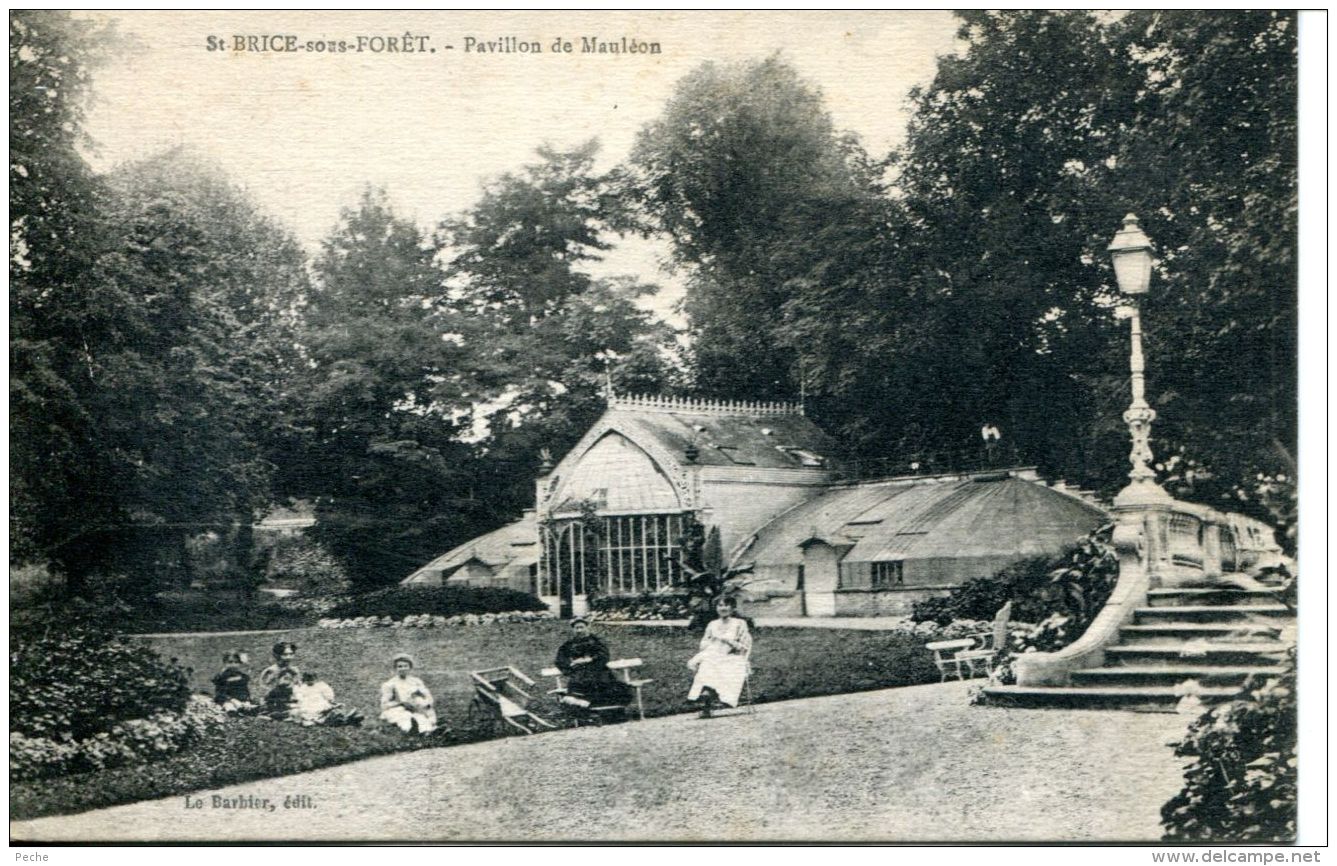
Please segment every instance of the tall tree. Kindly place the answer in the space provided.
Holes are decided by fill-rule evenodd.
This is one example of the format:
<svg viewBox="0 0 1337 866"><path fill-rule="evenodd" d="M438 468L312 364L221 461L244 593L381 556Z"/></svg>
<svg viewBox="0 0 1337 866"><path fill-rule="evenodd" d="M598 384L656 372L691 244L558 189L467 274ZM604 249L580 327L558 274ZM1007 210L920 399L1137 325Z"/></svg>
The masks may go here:
<svg viewBox="0 0 1337 866"><path fill-rule="evenodd" d="M999 417L1016 442L1050 469L1113 489L1124 483L1126 436L1117 418L1126 401L1126 334L1109 315L1117 298L1105 248L1124 211L1136 211L1162 252L1157 283L1146 305L1151 400L1158 410L1157 447L1176 492L1217 500L1256 473L1284 471L1294 432L1294 124L1295 52L1293 15L1278 13L1135 13L1118 20L1082 12L961 13L965 52L942 60L934 84L915 95L916 114L900 162L899 186L913 219L924 280L938 284L924 317L943 329L937 362L954 371L955 385L943 382L949 414L936 427L966 426L962 412Z"/></svg>
<svg viewBox="0 0 1337 866"><path fill-rule="evenodd" d="M911 94L916 110L898 165L898 181L914 231L913 259L928 291L917 319L934 337L933 354L907 359L911 366L933 365L936 370L933 402L916 407L933 440L958 444L987 421L997 424L1022 454L1057 474L1118 465L1117 428L1106 426L1107 438L1093 443L1088 437L1090 419L1118 419L1107 390L1121 383L1116 327L1104 306L1110 278L1103 248L1125 207L1110 188L1110 176L1139 85L1134 67L1093 14L1085 12L962 13L960 36L969 46L960 56L942 58L934 83Z"/></svg>
<svg viewBox="0 0 1337 866"><path fill-rule="evenodd" d="M455 313L440 303L444 290L433 247L413 224L395 215L383 192L368 189L357 207L346 209L314 265L316 284L305 311L301 340L309 360L294 389L294 414L303 432L284 459L283 489L317 499L317 538L349 564L352 580L365 587L396 579L486 524L487 507L472 488L471 450L459 437L471 424L470 406L481 397L472 360L489 352L469 317Z"/></svg>
<svg viewBox="0 0 1337 866"><path fill-rule="evenodd" d="M569 297L580 294L592 284L592 278L580 268L612 247L605 234L623 227L626 219L612 178L593 169L599 146L594 139L564 151L545 145L537 149L539 161L526 165L519 173L505 173L486 184L480 202L468 211L442 221L441 235L450 255L449 272L468 284L467 302L478 308L504 311L520 325L547 315Z"/></svg>
<svg viewBox="0 0 1337 866"><path fill-rule="evenodd" d="M85 487L89 463L97 464L96 437L80 394L88 378L83 355L115 331L119 315L115 302L96 293L87 277L105 242L98 212L99 182L78 151L86 141L83 125L91 73L104 57L106 33L61 11L15 11L10 14L10 376L11 473L10 482L11 559L61 561L84 521L105 511L107 492Z"/></svg>
<svg viewBox="0 0 1337 866"><path fill-rule="evenodd" d="M252 506L266 498L267 467L255 444L256 400L273 380L273 358L257 356L258 347L282 345L272 335L277 319L261 309L303 279L301 254L227 182L174 154L122 169L107 177L96 177L82 159L84 107L94 68L112 44L113 33L61 13L21 12L11 16L11 384L11 422L16 444L11 455L12 557L50 562L68 576L77 591L92 572L130 574L146 591L183 561L184 538L207 527L249 525Z"/></svg>
<svg viewBox="0 0 1337 866"><path fill-rule="evenodd" d="M106 287L127 290L140 313L137 332L126 334L122 349L97 360L105 380L94 413L104 430L103 446L127 472L118 486L121 503L152 547L183 550L185 538L211 525L238 539L237 566L246 568L250 527L257 509L271 501L270 445L279 434L283 391L295 367L294 316L307 288L305 257L293 237L265 215L215 166L178 148L111 173L109 211L124 237L99 263Z"/></svg>
<svg viewBox="0 0 1337 866"><path fill-rule="evenodd" d="M727 397L791 398L801 389L797 352L780 331L784 306L792 295L788 281L808 278L823 256L812 240L859 214L871 193L873 173L854 139L836 133L820 93L777 56L764 61L734 65L705 64L682 79L660 118L640 130L630 160L644 207L673 242L675 261L687 270L689 286L684 307L691 329L693 366L698 388Z"/></svg>
<svg viewBox="0 0 1337 866"><path fill-rule="evenodd" d="M500 508L499 518L532 504L532 480L541 463L544 449L559 454L577 440L604 408L600 393L607 377L621 391L657 391L673 386L674 335L636 303L656 288L630 278L595 278L586 268L614 243L610 236L631 227L619 177L594 170L598 144L593 140L567 150L540 147L537 161L488 184L481 199L470 209L441 223L452 306L486 329L493 352L480 360L478 375L491 385L491 399L479 404L475 437L483 456L478 468L487 475L482 481Z"/></svg>
<svg viewBox="0 0 1337 866"><path fill-rule="evenodd" d="M1287 492L1273 518L1292 521L1297 425L1297 57L1295 13L1281 11L1216 12L1136 12L1120 21L1119 37L1145 72L1136 121L1120 159L1120 192L1147 216L1147 229L1160 248L1162 262L1147 314L1153 391L1158 409L1158 454L1177 463L1171 474L1183 492L1219 505L1223 500L1265 507L1279 475Z"/></svg>

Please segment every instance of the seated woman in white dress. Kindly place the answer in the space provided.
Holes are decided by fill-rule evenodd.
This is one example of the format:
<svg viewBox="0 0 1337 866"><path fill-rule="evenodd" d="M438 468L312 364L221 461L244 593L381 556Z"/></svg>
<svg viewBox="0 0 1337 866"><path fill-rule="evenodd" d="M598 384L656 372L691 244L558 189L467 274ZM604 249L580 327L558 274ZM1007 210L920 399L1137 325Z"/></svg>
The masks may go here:
<svg viewBox="0 0 1337 866"><path fill-rule="evenodd" d="M406 733L426 734L435 730L437 721L431 693L421 679L411 674L414 664L412 657L406 654L400 654L393 659L395 675L382 685L380 698L381 720L398 727Z"/></svg>
<svg viewBox="0 0 1337 866"><path fill-rule="evenodd" d="M702 718L709 717L716 702L732 707L737 707L741 691L749 673L749 659L752 643L747 623L736 615L736 603L732 598L722 597L716 603L717 618L708 624L700 645L700 650L687 664L696 672L687 700L700 703Z"/></svg>

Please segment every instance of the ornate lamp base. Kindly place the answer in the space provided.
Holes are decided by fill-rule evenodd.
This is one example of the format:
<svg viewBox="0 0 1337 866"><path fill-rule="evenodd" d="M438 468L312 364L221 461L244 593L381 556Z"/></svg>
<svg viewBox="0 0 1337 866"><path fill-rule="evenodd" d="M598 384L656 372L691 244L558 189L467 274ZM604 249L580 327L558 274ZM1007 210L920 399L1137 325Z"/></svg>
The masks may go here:
<svg viewBox="0 0 1337 866"><path fill-rule="evenodd" d="M1134 506L1165 504L1175 501L1169 494L1152 480L1148 479L1135 480L1124 488L1115 496L1113 503L1116 508L1124 508Z"/></svg>

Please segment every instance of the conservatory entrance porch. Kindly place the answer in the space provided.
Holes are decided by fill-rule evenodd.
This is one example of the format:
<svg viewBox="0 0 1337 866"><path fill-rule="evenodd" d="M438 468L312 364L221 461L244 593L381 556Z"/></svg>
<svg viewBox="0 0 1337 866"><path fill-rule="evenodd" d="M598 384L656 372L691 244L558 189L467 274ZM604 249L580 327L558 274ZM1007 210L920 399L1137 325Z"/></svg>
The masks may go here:
<svg viewBox="0 0 1337 866"><path fill-rule="evenodd" d="M581 615L588 611L590 597L600 595L635 595L666 590L683 582L679 553L685 533L694 520L689 512L676 513L596 515L555 518L541 528L541 556L539 566L539 596L554 613L564 618Z"/></svg>

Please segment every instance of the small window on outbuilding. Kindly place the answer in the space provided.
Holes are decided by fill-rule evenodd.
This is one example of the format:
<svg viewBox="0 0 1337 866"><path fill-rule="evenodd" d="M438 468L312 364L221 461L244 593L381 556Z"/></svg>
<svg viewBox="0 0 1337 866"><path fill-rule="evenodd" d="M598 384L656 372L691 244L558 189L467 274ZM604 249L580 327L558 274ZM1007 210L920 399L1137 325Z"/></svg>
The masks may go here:
<svg viewBox="0 0 1337 866"><path fill-rule="evenodd" d="M871 563L871 586L875 589L883 589L903 585L904 581L903 561L897 560L895 561L884 561Z"/></svg>

